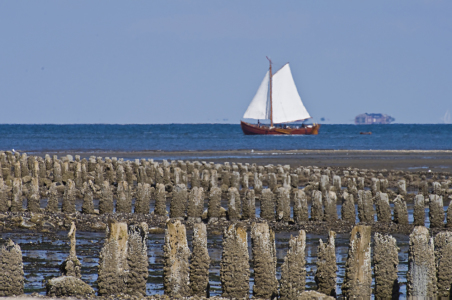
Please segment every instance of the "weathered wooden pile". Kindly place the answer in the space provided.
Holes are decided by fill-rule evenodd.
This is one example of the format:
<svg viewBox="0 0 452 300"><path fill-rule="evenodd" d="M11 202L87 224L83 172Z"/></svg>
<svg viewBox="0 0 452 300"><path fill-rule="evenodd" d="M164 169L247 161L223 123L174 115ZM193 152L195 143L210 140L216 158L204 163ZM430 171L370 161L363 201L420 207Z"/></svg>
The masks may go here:
<svg viewBox="0 0 452 300"><path fill-rule="evenodd" d="M358 204L358 220L363 223L373 223L376 214L378 222L387 223L408 224L407 202L414 202L414 225L424 225L424 206L429 206L430 227L443 227L445 222L444 203L452 197L451 180L448 174L434 174L426 172L411 173L398 171L305 167L292 168L288 165L282 166L231 163L217 164L204 162L174 161L155 162L151 159L130 161L113 158L91 157L85 160L75 155L75 160L69 155L60 159L56 156L35 157L7 151L0 153L0 212L19 212L26 211L34 213L54 212L91 214L133 213L138 214L150 214L194 222L206 218L212 222L224 217L231 221L255 219L256 215L256 200L260 205L260 218L270 221L303 223L309 221L333 221L338 219L337 203L342 204L341 220L355 223L355 204ZM80 209L76 210L76 199L84 199ZM452 214L448 214L447 225L451 226ZM43 199L48 199L45 208L41 208ZM227 202L227 210L222 208L222 200ZM99 200L98 208L93 204L95 199ZM170 200L169 213L165 205ZM310 217L308 212L311 204Z"/></svg>
<svg viewBox="0 0 452 300"><path fill-rule="evenodd" d="M414 229L410 236L409 264L407 291L408 295L426 297L449 296L452 279L452 233L440 229L445 226L452 227L452 212L449 205L445 224L444 200L448 202L452 194L449 174L336 168L299 167L232 163L217 164L204 162L139 160L129 161L113 158L91 157L87 159L69 155L61 158L54 156L37 157L7 151L0 153L0 213L12 215L25 211L36 214L60 212L69 215L110 215L105 243L100 255L97 286L99 295L115 295L119 293L141 296L146 295L146 287L148 262L146 243L149 225L145 222L116 221L114 215L121 214L147 215L168 219L166 223L164 250L164 290L167 295L177 297L209 295L209 255L207 249L207 225L228 219L223 234L223 249L220 276L223 297L240 298L250 296L249 279L254 275L253 296L259 298L297 299L306 288L306 234L304 230L290 240L288 251L281 269L281 280L276 279L276 261L275 238L270 223L301 224L308 222L336 222L339 217L336 204L341 204L341 219L352 226L358 217L360 224L352 228L344 282L341 287L342 294L348 298L360 297L397 298L399 291L397 278L398 250L394 236L375 233L372 252L370 224L376 223L408 225L407 202L414 203ZM71 252L61 268L63 275L48 282L47 293L53 296L87 295L96 293L80 279L81 267L75 252L75 225L71 224L69 235L71 242ZM22 254L19 246L11 241L0 250L0 296L23 294ZM320 241L315 279L319 292L332 296L336 294L336 278L335 233L330 231L328 241ZM430 228L439 228L439 233L433 239L425 226L425 206L429 207ZM187 245L186 224L193 226L193 242L192 251ZM252 261L248 251L248 233L252 243ZM372 259L375 287L372 292ZM260 216L256 216L256 203L260 208ZM81 208L77 209L76 202L82 200Z"/></svg>
<svg viewBox="0 0 452 300"><path fill-rule="evenodd" d="M275 235L267 221L253 223L250 232L252 251L252 260L248 255L248 230L239 223L233 223L223 232L223 248L220 270L222 296L226 298L250 298L250 275L254 277L252 297L266 299L278 297L282 299L297 299L306 289L306 232L302 230L289 240L289 248L281 268L281 280L276 278L276 258ZM398 260L398 250L395 237L376 233L371 247L371 226L357 224L351 231L344 281L341 287L342 295L347 298L386 298L398 299L399 287L397 274ZM124 294L141 297L146 295L146 284L148 276L148 258L146 242L148 229L146 223L130 224L112 221L108 224L104 245L100 253L97 286L97 295L104 296ZM207 247L207 232L205 223L196 223L193 232L192 251L188 245L185 225L178 220L173 219L167 221L164 246L164 294L176 298L194 296L209 297L209 270L210 260ZM407 279L407 295L418 297L449 297L452 280L452 232L440 232L433 239L425 226L416 226L410 236L409 257ZM47 295L54 296L95 295L95 290L81 280L81 265L77 258L75 246L75 227L73 222L69 234L71 249L68 257L61 266L61 276L47 281ZM22 295L24 283L21 248L10 240L7 245L0 249L0 296ZM335 233L331 230L327 241L320 240L315 277L318 292L330 296L336 296L336 276ZM372 290L372 278L376 281Z"/></svg>

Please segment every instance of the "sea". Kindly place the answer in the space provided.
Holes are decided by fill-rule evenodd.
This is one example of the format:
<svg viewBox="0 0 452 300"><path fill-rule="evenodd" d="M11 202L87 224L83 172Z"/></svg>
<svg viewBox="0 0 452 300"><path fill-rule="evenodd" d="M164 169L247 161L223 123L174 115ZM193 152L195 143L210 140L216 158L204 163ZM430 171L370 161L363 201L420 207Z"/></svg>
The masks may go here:
<svg viewBox="0 0 452 300"><path fill-rule="evenodd" d="M302 135L282 136L257 135L253 136L247 136L243 134L239 124L190 124L118 125L96 124L64 125L5 125L0 125L0 150L14 150L29 153L51 151L75 151L79 152L114 151L141 151L152 150L156 151L245 150L286 150L309 149L354 150L452 150L452 124L421 124L357 125L322 125L317 136ZM362 132L372 132L368 135L359 134Z"/></svg>

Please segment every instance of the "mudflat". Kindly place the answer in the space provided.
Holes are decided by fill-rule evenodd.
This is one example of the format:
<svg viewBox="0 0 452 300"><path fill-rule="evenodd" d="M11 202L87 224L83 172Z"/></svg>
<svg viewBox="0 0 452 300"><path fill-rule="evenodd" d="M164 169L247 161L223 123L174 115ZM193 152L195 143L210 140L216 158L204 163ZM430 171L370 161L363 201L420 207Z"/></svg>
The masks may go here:
<svg viewBox="0 0 452 300"><path fill-rule="evenodd" d="M69 154L72 155L79 155L86 158L90 156L115 157L127 159L139 159L143 158L147 159L152 158L156 160L168 159L169 160L203 160L211 162L220 163L227 162L256 163L261 165L270 164L289 164L293 166L344 167L375 169L375 170L388 169L408 171L415 171L452 172L452 150L289 150L285 151L277 150L238 150L216 151L205 150L207 151L173 151L169 152L163 151L94 151L90 152L70 151L27 152L30 154L42 156L46 154L62 156Z"/></svg>

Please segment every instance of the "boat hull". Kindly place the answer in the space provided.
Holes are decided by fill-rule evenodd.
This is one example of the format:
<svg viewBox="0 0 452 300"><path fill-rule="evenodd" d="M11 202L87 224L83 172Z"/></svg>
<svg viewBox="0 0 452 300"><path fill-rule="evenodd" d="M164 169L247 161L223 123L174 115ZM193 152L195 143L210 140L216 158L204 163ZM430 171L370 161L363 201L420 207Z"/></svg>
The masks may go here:
<svg viewBox="0 0 452 300"><path fill-rule="evenodd" d="M241 126L242 130L245 135L317 135L321 124L310 125L305 127L299 128L270 128L266 126L260 126L248 123L241 121Z"/></svg>

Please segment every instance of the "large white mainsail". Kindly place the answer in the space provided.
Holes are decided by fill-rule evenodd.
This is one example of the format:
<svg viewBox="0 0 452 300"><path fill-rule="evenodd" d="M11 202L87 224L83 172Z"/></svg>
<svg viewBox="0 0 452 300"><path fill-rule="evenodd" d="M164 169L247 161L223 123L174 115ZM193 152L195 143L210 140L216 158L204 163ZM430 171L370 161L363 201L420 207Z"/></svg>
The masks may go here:
<svg viewBox="0 0 452 300"><path fill-rule="evenodd" d="M288 63L272 76L272 85L273 119L273 123L287 123L311 118L302 102L293 79L289 64Z"/></svg>
<svg viewBox="0 0 452 300"><path fill-rule="evenodd" d="M289 64L286 64L277 72L272 76L272 115L273 123L287 123L311 118L304 105L299 95L290 70ZM251 119L270 119L270 104L268 100L269 84L269 70L265 76L257 92L242 118Z"/></svg>
<svg viewBox="0 0 452 300"><path fill-rule="evenodd" d="M269 111L270 111L268 103L269 76L269 72L268 70L261 84L260 85L258 90L252 101L244 114L243 118L256 119L269 119Z"/></svg>

